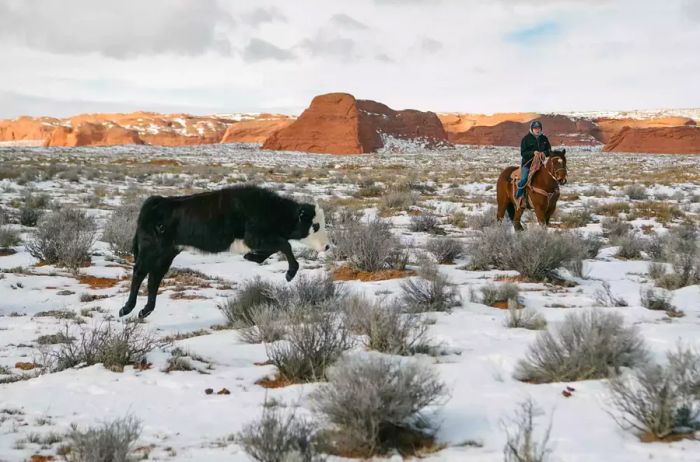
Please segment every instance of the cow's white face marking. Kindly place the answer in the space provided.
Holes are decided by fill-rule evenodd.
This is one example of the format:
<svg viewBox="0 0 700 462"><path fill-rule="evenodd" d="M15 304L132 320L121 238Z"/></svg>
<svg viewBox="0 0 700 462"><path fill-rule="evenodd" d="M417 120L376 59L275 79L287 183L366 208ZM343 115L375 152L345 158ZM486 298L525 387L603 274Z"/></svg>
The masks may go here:
<svg viewBox="0 0 700 462"><path fill-rule="evenodd" d="M252 250L246 245L242 239L234 239L234 240L230 247L230 251L234 253L242 254L246 254Z"/></svg>
<svg viewBox="0 0 700 462"><path fill-rule="evenodd" d="M329 240L325 225L325 216L321 207L315 204L315 214L307 237L300 240L300 242L316 251L321 252L327 250L330 246L330 240Z"/></svg>
<svg viewBox="0 0 700 462"><path fill-rule="evenodd" d="M204 252L196 247L183 245L178 245L176 247L178 251L186 251L197 254L204 254Z"/></svg>

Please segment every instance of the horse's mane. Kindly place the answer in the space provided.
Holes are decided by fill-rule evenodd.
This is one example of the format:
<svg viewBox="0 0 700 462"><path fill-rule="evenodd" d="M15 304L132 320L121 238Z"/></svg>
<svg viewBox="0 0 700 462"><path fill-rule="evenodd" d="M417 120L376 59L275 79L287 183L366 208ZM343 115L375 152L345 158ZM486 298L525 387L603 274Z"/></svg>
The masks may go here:
<svg viewBox="0 0 700 462"><path fill-rule="evenodd" d="M565 157L566 150L565 149L561 149L559 150L552 150L550 156L561 157Z"/></svg>

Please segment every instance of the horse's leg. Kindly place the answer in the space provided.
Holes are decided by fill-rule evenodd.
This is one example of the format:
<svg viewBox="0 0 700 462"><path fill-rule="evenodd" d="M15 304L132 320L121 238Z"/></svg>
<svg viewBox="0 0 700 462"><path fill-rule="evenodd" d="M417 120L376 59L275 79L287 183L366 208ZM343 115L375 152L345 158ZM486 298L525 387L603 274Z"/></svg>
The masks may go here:
<svg viewBox="0 0 700 462"><path fill-rule="evenodd" d="M546 205L536 203L533 201L534 210L538 222L541 226L546 227L548 219L546 213L547 215Z"/></svg>
<svg viewBox="0 0 700 462"><path fill-rule="evenodd" d="M509 201L507 200L502 200L499 198L497 205L497 221L500 222L502 221L505 215L506 211L506 206Z"/></svg>
<svg viewBox="0 0 700 462"><path fill-rule="evenodd" d="M556 209L557 200L556 199L552 201L547 212L546 218L546 222L547 226L549 226L550 220Z"/></svg>
<svg viewBox="0 0 700 462"><path fill-rule="evenodd" d="M516 208L514 213L513 220L514 229L517 231L522 231L524 228L521 223L521 218L524 211L524 208Z"/></svg>

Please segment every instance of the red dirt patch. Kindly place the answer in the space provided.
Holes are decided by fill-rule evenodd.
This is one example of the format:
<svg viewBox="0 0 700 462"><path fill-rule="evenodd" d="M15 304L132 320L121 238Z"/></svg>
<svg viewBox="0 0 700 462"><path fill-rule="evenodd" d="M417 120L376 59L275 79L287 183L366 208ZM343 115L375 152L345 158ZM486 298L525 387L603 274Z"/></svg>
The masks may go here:
<svg viewBox="0 0 700 462"><path fill-rule="evenodd" d="M292 385L294 384L294 382L281 376L276 376L272 378L266 377L255 382L255 384L259 385L265 388L280 388Z"/></svg>
<svg viewBox="0 0 700 462"><path fill-rule="evenodd" d="M18 362L15 364L15 368L23 370L31 370L37 367L38 367L38 365L32 362Z"/></svg>
<svg viewBox="0 0 700 462"><path fill-rule="evenodd" d="M191 294L187 294L183 292L175 292L170 295L171 300L172 299L194 300L205 299L207 299L207 297L199 295Z"/></svg>
<svg viewBox="0 0 700 462"><path fill-rule="evenodd" d="M639 436L640 441L647 443L658 442L667 442L665 443L675 442L687 439L691 440L695 440L694 431L689 433L684 433L672 434L667 436L663 438L660 438L650 433L644 433Z"/></svg>
<svg viewBox="0 0 700 462"><path fill-rule="evenodd" d="M495 281L504 282L527 282L527 280L521 276L520 275L514 276L503 275L499 275L494 278Z"/></svg>
<svg viewBox="0 0 700 462"><path fill-rule="evenodd" d="M499 309L508 309L508 301L498 301L489 306Z"/></svg>
<svg viewBox="0 0 700 462"><path fill-rule="evenodd" d="M378 281L403 278L411 276L415 274L415 271L405 270L397 270L393 269L389 270L383 270L375 272L365 272L353 270L351 267L343 266L334 270L333 275L335 280L339 281L360 280L365 282L370 281Z"/></svg>
<svg viewBox="0 0 700 462"><path fill-rule="evenodd" d="M120 280L119 279L105 278L86 275L82 275L78 278L80 283L89 285L93 289L101 289L114 287Z"/></svg>
<svg viewBox="0 0 700 462"><path fill-rule="evenodd" d="M43 462L54 461L55 459L54 457L50 455L48 456L35 454L30 457L29 462Z"/></svg>
<svg viewBox="0 0 700 462"><path fill-rule="evenodd" d="M5 256L9 256L14 254L17 252L13 249L5 248L1 249L0 250L0 257Z"/></svg>
<svg viewBox="0 0 700 462"><path fill-rule="evenodd" d="M143 371L148 370L152 368L152 363L150 363L144 359L143 358L140 362L134 365L134 369L138 370L139 371Z"/></svg>
<svg viewBox="0 0 700 462"><path fill-rule="evenodd" d="M149 165L166 166L179 166L181 165L178 161L170 159L153 159L148 162Z"/></svg>

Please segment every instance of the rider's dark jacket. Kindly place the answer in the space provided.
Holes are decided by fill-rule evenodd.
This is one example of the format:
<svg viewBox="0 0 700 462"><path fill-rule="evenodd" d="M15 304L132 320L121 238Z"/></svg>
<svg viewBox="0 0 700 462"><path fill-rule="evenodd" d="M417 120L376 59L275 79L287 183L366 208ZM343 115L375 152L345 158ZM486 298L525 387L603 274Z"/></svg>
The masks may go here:
<svg viewBox="0 0 700 462"><path fill-rule="evenodd" d="M543 152L547 158L551 153L551 146L547 137L542 133L538 138L530 132L521 140L521 156L522 158L521 165L524 166L531 162L534 156L534 152L537 151Z"/></svg>

